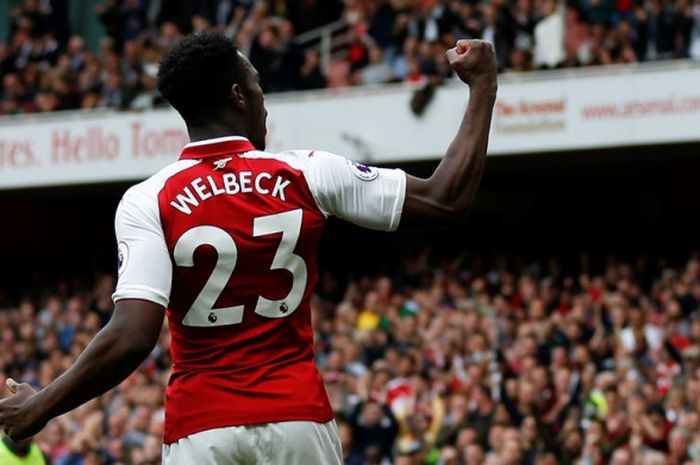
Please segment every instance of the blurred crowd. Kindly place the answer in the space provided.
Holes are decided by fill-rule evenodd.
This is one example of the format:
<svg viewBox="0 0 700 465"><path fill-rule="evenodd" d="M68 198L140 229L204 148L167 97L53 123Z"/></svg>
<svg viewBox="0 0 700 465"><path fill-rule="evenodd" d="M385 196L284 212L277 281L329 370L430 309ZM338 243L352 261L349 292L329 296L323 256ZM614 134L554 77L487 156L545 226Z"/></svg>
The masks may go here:
<svg viewBox="0 0 700 465"><path fill-rule="evenodd" d="M157 65L164 52L188 32L218 29L230 36L260 71L264 91L274 92L390 82L437 83L452 75L443 52L460 38L480 38L494 44L502 72L521 71L690 57L700 59L700 0L269 0L108 0L90 14L98 16L106 32L97 53L89 52L83 38L70 32L67 0L24 0L11 12L11 36L6 44L0 43L0 115L103 107L139 110L163 105L156 88ZM301 42L299 35L333 22L341 25L336 30L331 60L325 67L315 42Z"/></svg>
<svg viewBox="0 0 700 465"><path fill-rule="evenodd" d="M556 260L543 265L516 266L504 259L490 265L460 257L438 263L425 253L404 262L395 275L346 278L323 272L312 307L317 362L337 417L347 465L700 465L700 260L691 257L682 268L642 258L631 264L611 259L600 272L562 273ZM115 390L51 422L34 440L52 465L147 465L159 463L163 420L163 398L169 370L169 335L165 326L156 348L142 366ZM90 291L79 291L79 286L62 283L0 311L0 371L37 387L45 386L69 367L110 315L113 277L101 276Z"/></svg>

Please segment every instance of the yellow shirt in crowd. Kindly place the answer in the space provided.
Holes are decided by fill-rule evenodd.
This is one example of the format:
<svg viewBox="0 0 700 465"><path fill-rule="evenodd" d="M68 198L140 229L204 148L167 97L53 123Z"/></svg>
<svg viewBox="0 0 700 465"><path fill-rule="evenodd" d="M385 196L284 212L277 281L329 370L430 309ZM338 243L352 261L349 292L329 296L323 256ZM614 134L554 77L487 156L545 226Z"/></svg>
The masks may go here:
<svg viewBox="0 0 700 465"><path fill-rule="evenodd" d="M369 310L364 310L358 315L357 322L357 328L360 330L369 331L373 330L377 328L380 322L380 315Z"/></svg>
<svg viewBox="0 0 700 465"><path fill-rule="evenodd" d="M31 444L27 455L22 457L15 455L7 446L4 441L0 440L0 464L5 465L46 465L45 458L37 445L33 443Z"/></svg>

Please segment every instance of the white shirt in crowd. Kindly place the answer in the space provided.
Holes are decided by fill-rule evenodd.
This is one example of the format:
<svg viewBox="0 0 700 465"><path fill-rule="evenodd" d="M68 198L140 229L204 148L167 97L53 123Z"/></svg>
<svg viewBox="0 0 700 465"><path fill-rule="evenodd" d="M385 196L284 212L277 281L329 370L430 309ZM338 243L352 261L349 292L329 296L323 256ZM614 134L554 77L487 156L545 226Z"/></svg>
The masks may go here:
<svg viewBox="0 0 700 465"><path fill-rule="evenodd" d="M700 4L696 3L693 8L693 16L694 22L693 27L691 33L689 54L691 58L696 59L700 59Z"/></svg>
<svg viewBox="0 0 700 465"><path fill-rule="evenodd" d="M554 68L563 62L566 56L564 46L565 21L563 8L560 4L557 8L554 13L540 20L535 27L534 33L535 39L534 62L537 67L545 67Z"/></svg>
<svg viewBox="0 0 700 465"><path fill-rule="evenodd" d="M653 351L659 350L663 345L663 333L658 327L648 324L644 326L644 333L647 345ZM629 352L636 350L637 346L636 338L633 329L628 326L623 329L620 333L620 339L623 346L626 351Z"/></svg>

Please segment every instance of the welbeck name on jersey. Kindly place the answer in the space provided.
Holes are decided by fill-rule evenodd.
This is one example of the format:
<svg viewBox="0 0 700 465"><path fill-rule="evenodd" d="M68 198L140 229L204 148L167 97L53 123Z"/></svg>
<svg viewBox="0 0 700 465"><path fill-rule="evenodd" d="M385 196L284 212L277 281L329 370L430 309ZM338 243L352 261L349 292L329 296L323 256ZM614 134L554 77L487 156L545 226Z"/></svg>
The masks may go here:
<svg viewBox="0 0 700 465"><path fill-rule="evenodd" d="M267 172L261 172L254 176L252 171L242 171L238 173L227 172L219 176L208 175L204 178L200 177L195 179L176 196L176 200L170 202L171 206L182 213L189 215L193 212L191 207L197 207L203 202L210 198L224 194L231 195L254 193L280 198L282 201L286 201L285 190L292 182L280 176L274 176Z"/></svg>

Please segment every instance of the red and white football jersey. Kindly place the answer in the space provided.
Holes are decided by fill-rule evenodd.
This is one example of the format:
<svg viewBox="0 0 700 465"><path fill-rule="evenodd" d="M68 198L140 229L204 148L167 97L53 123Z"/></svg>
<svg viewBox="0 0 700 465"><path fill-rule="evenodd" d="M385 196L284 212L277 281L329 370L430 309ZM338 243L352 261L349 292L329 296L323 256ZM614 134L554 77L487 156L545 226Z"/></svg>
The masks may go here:
<svg viewBox="0 0 700 465"><path fill-rule="evenodd" d="M317 249L327 216L333 215L371 229L393 230L398 227L404 202L406 179L403 171L366 167L325 151L292 151L275 154L258 151L243 137L227 137L192 143L185 147L179 160L126 192L118 209L115 224L119 256L119 280L113 299L144 299L166 306L172 338L171 351L174 367L166 393L165 444L194 433L220 427L297 420L328 422L334 417L321 378L314 364L309 302L317 279Z"/></svg>

